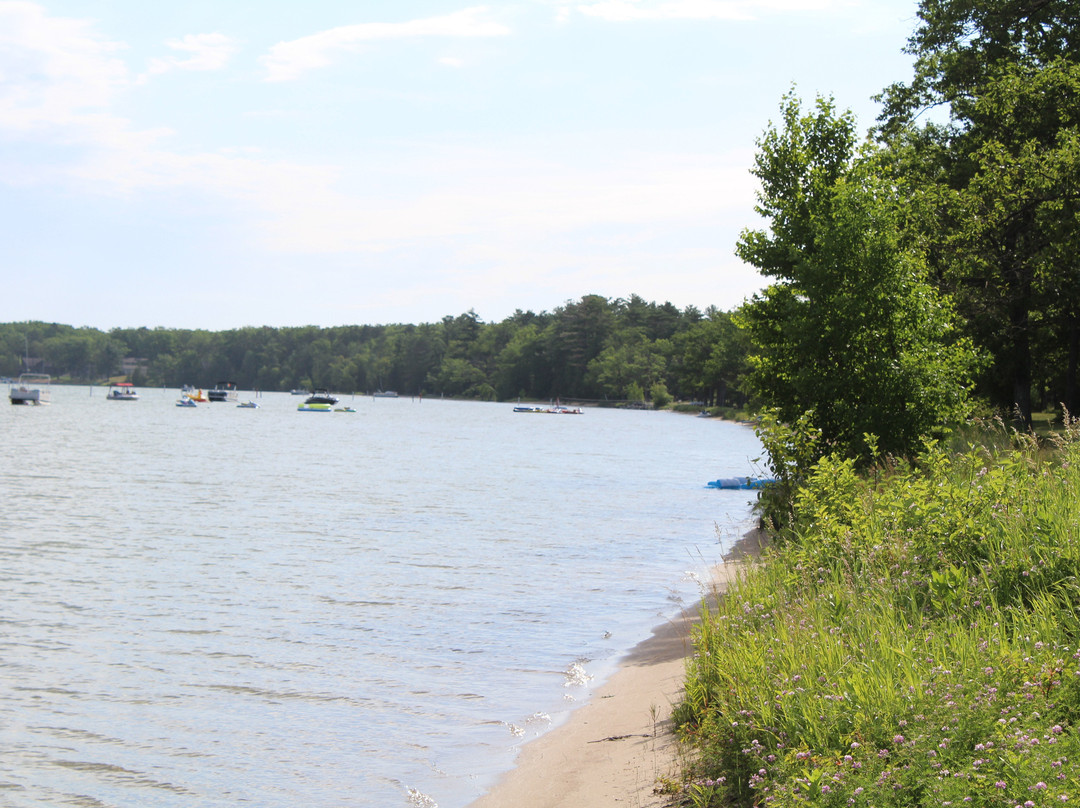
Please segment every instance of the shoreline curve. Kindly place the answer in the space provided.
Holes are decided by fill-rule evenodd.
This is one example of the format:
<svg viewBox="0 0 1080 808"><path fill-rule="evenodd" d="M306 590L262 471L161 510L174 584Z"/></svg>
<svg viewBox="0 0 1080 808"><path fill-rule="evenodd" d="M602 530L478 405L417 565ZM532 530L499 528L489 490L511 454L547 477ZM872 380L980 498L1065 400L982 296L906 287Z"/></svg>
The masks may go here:
<svg viewBox="0 0 1080 808"><path fill-rule="evenodd" d="M501 777L487 793L468 804L467 808L564 808L568 805L627 805L633 808L667 808L673 797L658 787L666 780L679 781L682 752L675 737L670 714L682 691L687 656L692 652L691 631L699 616L697 606L662 624L621 659L614 673L590 691L589 698L571 712L564 723L521 746L514 768ZM717 595L759 554L767 539L763 531L756 529L745 534L714 569L710 591Z"/></svg>

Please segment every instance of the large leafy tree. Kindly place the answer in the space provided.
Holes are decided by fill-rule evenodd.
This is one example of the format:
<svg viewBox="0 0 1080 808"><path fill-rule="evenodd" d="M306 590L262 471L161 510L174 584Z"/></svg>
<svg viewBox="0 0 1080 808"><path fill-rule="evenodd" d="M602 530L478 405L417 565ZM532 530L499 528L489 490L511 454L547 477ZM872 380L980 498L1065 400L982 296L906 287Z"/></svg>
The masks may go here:
<svg viewBox="0 0 1080 808"><path fill-rule="evenodd" d="M1076 367L1080 351L1080 287L1076 254L1080 208L1080 4L1058 0L922 0L918 25L906 50L916 57L913 81L891 85L881 96L884 106L877 134L889 147L912 194L933 202L933 216L923 220L922 235L940 283L954 295L974 337L994 359L982 387L998 405L1015 408L1030 423L1033 383L1049 384L1072 409L1077 407ZM1064 352L1046 348L1067 345Z"/></svg>
<svg viewBox="0 0 1080 808"><path fill-rule="evenodd" d="M750 384L764 403L776 409L781 419L790 422L806 417L822 435L822 447L863 459L876 449L906 455L937 425L957 420L966 413L965 387L975 359L969 345L956 337L950 305L931 285L922 253L903 237L908 208L886 168L872 151L857 152L855 121L850 113L837 113L831 100L819 98L808 113L792 92L781 102L782 125L770 127L759 140L754 171L761 184L756 210L769 221L769 230L745 230L738 243L737 254L772 279L772 284L745 305L739 317L751 335Z"/></svg>

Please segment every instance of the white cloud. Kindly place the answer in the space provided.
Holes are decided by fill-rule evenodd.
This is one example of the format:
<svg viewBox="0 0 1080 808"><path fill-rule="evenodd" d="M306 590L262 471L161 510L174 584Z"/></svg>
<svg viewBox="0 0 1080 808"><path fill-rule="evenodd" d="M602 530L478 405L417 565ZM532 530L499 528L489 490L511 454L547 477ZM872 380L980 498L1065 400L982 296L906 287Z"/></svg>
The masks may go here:
<svg viewBox="0 0 1080 808"><path fill-rule="evenodd" d="M329 65L336 54L355 50L359 44L380 40L435 37L488 37L509 35L510 29L499 23L483 19L487 11L486 7L474 7L446 15L398 23L368 23L338 27L294 40L278 43L260 60L266 69L267 81L285 81L295 79L304 72Z"/></svg>
<svg viewBox="0 0 1080 808"><path fill-rule="evenodd" d="M237 50L237 44L232 38L220 33L191 34L179 39L168 40L165 44L172 49L186 54L188 58L155 59L150 63L149 73L161 73L174 69L194 71L211 71L223 68Z"/></svg>
<svg viewBox="0 0 1080 808"><path fill-rule="evenodd" d="M23 133L49 131L62 138L72 129L81 127L99 132L116 129L116 120L97 111L110 104L117 92L129 86L128 72L123 62L113 55L124 46L95 36L91 23L79 20L47 16L42 6L29 2L0 2L0 132Z"/></svg>
<svg viewBox="0 0 1080 808"><path fill-rule="evenodd" d="M580 3L575 7L577 11L585 15L616 22L651 20L705 20L709 19L740 20L754 19L764 13L820 11L851 4L849 2L830 0L601 0L597 2ZM560 20L565 16L565 9L559 9Z"/></svg>

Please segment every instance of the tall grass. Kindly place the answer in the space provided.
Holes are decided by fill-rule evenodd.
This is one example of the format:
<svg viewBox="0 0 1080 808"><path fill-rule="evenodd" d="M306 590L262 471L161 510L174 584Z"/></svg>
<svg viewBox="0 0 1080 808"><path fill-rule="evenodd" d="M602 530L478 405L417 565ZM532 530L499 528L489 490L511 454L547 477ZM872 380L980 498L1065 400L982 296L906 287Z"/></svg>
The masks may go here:
<svg viewBox="0 0 1080 808"><path fill-rule="evenodd" d="M694 806L740 805L907 806L939 805L1034 806L1080 799L1080 440L1072 425L1051 452L1028 439L991 440L953 452L930 442L915 463L885 463L861 475L846 461L826 457L811 470L795 498L794 517L763 564L748 570L712 608L704 607L676 721L697 755L687 795Z"/></svg>

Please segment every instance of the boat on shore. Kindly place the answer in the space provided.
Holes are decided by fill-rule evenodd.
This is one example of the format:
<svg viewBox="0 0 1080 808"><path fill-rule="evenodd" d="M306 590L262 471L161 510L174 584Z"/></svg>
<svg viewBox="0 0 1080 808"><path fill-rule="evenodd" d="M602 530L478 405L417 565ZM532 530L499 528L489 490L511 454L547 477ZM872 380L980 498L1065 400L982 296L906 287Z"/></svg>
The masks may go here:
<svg viewBox="0 0 1080 808"><path fill-rule="evenodd" d="M18 382L13 383L9 391L9 398L12 405L48 405L51 401L51 377L47 374L25 373L19 376Z"/></svg>
<svg viewBox="0 0 1080 808"><path fill-rule="evenodd" d="M107 392L106 399L112 401L135 401L139 400L139 395L132 384L127 382L122 382L118 383L111 383Z"/></svg>
<svg viewBox="0 0 1080 808"><path fill-rule="evenodd" d="M208 392L208 398L210 402L224 402L229 403L236 402L238 397L237 386L235 382L227 381L220 381L215 384L215 387Z"/></svg>

